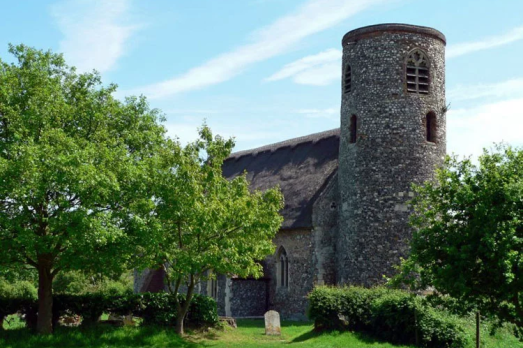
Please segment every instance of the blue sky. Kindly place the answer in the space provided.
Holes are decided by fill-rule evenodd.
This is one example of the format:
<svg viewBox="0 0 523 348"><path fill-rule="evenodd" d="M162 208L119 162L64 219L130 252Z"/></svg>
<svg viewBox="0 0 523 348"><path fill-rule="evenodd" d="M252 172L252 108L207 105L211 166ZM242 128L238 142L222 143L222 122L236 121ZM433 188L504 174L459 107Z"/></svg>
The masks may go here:
<svg viewBox="0 0 523 348"><path fill-rule="evenodd" d="M163 109L169 134L185 142L196 138L196 128L205 120L217 134L237 137L237 151L312 133L339 127L341 59L341 38L348 31L366 25L395 22L430 26L442 31L447 36L447 64L446 77L447 103L451 103L447 124L448 152L465 156L480 154L482 149L500 141L519 146L523 145L523 72L521 61L523 54L523 0L453 0L424 1L416 0L196 0L189 1L87 0L53 1L29 0L4 2L0 24L0 58L8 61L7 43L20 43L64 53L67 62L83 71L95 69L101 72L105 83L115 82L119 85L118 95L146 94L152 107Z"/></svg>

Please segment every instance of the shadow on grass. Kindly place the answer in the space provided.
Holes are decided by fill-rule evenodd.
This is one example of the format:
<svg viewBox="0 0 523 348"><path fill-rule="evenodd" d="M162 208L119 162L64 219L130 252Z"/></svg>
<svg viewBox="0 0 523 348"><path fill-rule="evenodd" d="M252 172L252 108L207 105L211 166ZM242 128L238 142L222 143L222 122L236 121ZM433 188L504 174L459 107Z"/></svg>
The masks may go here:
<svg viewBox="0 0 523 348"><path fill-rule="evenodd" d="M311 330L304 333L294 338L289 344L296 343L304 342L309 340L323 336L337 336L348 332L350 331L319 331ZM350 332L352 336L357 340L364 343L369 344L384 343L384 341L374 338L366 334L358 332Z"/></svg>
<svg viewBox="0 0 523 348"><path fill-rule="evenodd" d="M0 333L0 347L5 348L33 348L47 347L51 348L84 347L90 347L94 348L101 347L127 348L128 347L161 347L170 346L186 348L194 348L202 346L185 340L176 335L173 329L169 329L153 327L123 328L97 327L85 328L68 328L62 327L57 329L53 335L42 336L34 334L27 329L7 330Z"/></svg>

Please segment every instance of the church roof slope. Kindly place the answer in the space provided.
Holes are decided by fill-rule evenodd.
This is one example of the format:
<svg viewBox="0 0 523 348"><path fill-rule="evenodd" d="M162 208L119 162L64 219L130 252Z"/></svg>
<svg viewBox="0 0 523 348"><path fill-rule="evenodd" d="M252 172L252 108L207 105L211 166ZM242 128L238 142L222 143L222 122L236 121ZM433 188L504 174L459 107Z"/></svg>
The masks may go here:
<svg viewBox="0 0 523 348"><path fill-rule="evenodd" d="M337 172L339 145L339 128L327 131L313 134L249 150L234 153L223 163L223 173L225 177L232 178L246 171L252 189L265 190L279 185L285 198L285 206L281 212L284 218L282 228L286 229L308 227L312 227L312 205L330 179Z"/></svg>

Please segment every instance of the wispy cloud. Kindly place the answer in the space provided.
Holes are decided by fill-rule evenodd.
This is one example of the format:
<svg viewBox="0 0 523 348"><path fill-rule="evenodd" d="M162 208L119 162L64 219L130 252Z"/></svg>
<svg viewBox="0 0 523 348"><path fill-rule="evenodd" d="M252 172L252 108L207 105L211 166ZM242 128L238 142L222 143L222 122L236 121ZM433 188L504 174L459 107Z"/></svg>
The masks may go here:
<svg viewBox="0 0 523 348"><path fill-rule="evenodd" d="M115 68L117 62L125 53L129 38L140 26L130 24L130 0L75 0L59 2L51 7L51 12L65 38L60 43L60 49L64 54L69 64L76 66L80 72L90 71L95 69L103 73Z"/></svg>
<svg viewBox="0 0 523 348"><path fill-rule="evenodd" d="M275 81L290 78L296 83L301 84L322 86L327 85L334 81L339 80L340 74L341 58L342 54L341 50L335 49L329 49L314 55L310 55L285 65L282 69L265 79L267 81Z"/></svg>
<svg viewBox="0 0 523 348"><path fill-rule="evenodd" d="M509 44L513 42L518 41L523 39L523 26L519 26L504 34L495 36L487 37L481 40L473 42L467 42L455 44L448 47L446 51L446 58L451 58L460 56L481 50L485 50Z"/></svg>
<svg viewBox="0 0 523 348"><path fill-rule="evenodd" d="M310 0L293 13L281 18L251 35L252 42L212 59L200 66L194 68L182 75L162 82L136 89L130 93L143 93L152 99L164 98L182 92L199 89L226 81L239 74L252 64L259 62L286 52L307 37L331 27L352 16L372 6L388 0Z"/></svg>
<svg viewBox="0 0 523 348"><path fill-rule="evenodd" d="M523 97L523 78L519 78L491 84L481 84L466 86L460 85L450 90L446 98L451 101L460 101L480 99L491 98L510 98Z"/></svg>
<svg viewBox="0 0 523 348"><path fill-rule="evenodd" d="M340 113L340 109L338 108L327 108L325 109L300 109L295 111L295 113L304 115L305 117L310 118L329 118L327 119L339 118Z"/></svg>
<svg viewBox="0 0 523 348"><path fill-rule="evenodd" d="M474 157L480 156L483 148L487 148L491 146L495 143L505 142L515 146L523 146L523 140L520 133L523 128L523 97L514 99L491 103L472 108L450 110L447 116L447 130L448 152L466 156L471 155Z"/></svg>

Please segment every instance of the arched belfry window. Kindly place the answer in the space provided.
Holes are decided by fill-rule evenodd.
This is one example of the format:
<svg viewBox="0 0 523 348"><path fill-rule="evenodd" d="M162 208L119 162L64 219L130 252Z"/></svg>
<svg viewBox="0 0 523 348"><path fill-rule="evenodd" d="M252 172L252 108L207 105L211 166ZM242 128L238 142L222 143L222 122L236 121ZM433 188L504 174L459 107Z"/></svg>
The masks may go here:
<svg viewBox="0 0 523 348"><path fill-rule="evenodd" d="M344 94L347 94L351 92L352 85L351 66L349 65L347 65L345 69L343 81L343 86Z"/></svg>
<svg viewBox="0 0 523 348"><path fill-rule="evenodd" d="M350 123L349 128L350 126L349 133L349 143L356 143L357 137L357 126L358 128L357 121L357 117L356 115L352 115L350 119Z"/></svg>
<svg viewBox="0 0 523 348"><path fill-rule="evenodd" d="M406 63L406 72L407 92L413 93L428 94L429 88L429 62L427 56L421 50L417 49L409 53Z"/></svg>
<svg viewBox="0 0 523 348"><path fill-rule="evenodd" d="M288 288L289 280L289 265L287 252L283 246L281 246L278 252L277 257L277 281L278 287L283 288Z"/></svg>
<svg viewBox="0 0 523 348"><path fill-rule="evenodd" d="M437 129L437 121L435 113L431 111L426 116L425 122L426 130L426 141L435 143L437 138L436 139Z"/></svg>

